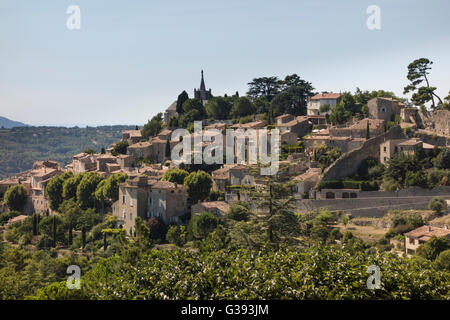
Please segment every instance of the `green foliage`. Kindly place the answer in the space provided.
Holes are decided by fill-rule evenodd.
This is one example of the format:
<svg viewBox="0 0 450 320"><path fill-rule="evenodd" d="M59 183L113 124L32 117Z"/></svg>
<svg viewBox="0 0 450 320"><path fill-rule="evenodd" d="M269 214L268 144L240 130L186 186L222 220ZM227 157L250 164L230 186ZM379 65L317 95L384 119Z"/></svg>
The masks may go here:
<svg viewBox="0 0 450 320"><path fill-rule="evenodd" d="M251 100L246 97L241 97L237 99L236 99L232 108L231 109L231 117L236 118L245 117L243 116L251 115L255 113L255 108Z"/></svg>
<svg viewBox="0 0 450 320"><path fill-rule="evenodd" d="M186 227L184 226L170 226L168 229L166 236L166 240L170 243L174 244L178 246L183 246L186 242L187 238Z"/></svg>
<svg viewBox="0 0 450 320"><path fill-rule="evenodd" d="M129 130L134 129L134 126L106 126L79 128L75 127L71 128L61 127L18 127L10 129L4 129L0 130L0 165L0 180L20 172L31 169L35 161L51 159L58 161L63 166L72 161L72 156L88 148L98 149L98 146L108 146L122 138L122 130Z"/></svg>
<svg viewBox="0 0 450 320"><path fill-rule="evenodd" d="M334 125L342 124L346 122L349 117L351 116L350 112L345 110L344 105L340 103L334 107L331 112L329 118L330 122Z"/></svg>
<svg viewBox="0 0 450 320"><path fill-rule="evenodd" d="M213 214L209 212L204 212L199 215L194 216L190 221L188 227L189 239L203 239L207 237L218 225L218 218Z"/></svg>
<svg viewBox="0 0 450 320"><path fill-rule="evenodd" d="M450 271L450 249L448 249L443 251L442 251L435 260L434 263L435 267L439 270L443 270Z"/></svg>
<svg viewBox="0 0 450 320"><path fill-rule="evenodd" d="M411 92L413 92L412 98L412 102L416 105L423 105L431 100L433 110L436 106L435 105L434 97L437 97L442 105L442 101L435 93L436 87L430 87L428 77L429 71L433 62L426 58L421 58L415 60L408 65L408 72L407 77L410 82L410 84L404 88L404 94ZM424 82L426 86L418 86Z"/></svg>
<svg viewBox="0 0 450 320"><path fill-rule="evenodd" d="M254 253L242 249L230 251L226 249L195 252L183 250L154 250L136 257L131 264L127 258L115 256L102 261L91 271L82 278L82 293L92 299L256 299L431 299L445 299L449 297L450 287L446 272L433 270L426 262L404 259L388 253L367 254L363 251L352 251L339 247L314 246L308 249L300 250L296 248L273 251L267 249ZM382 288L377 290L367 290L367 268L370 264L380 266L382 275Z"/></svg>
<svg viewBox="0 0 450 320"><path fill-rule="evenodd" d="M440 214L444 212L447 208L447 204L445 200L443 198L437 197L433 197L430 201L428 205L429 209L434 211L435 213Z"/></svg>
<svg viewBox="0 0 450 320"><path fill-rule="evenodd" d="M250 82L248 83L249 89L247 95L253 100L254 100L260 97L264 97L270 102L273 98L279 91L280 83L279 79L276 77L263 77L259 78L255 78Z"/></svg>
<svg viewBox="0 0 450 320"><path fill-rule="evenodd" d="M249 218L250 213L249 211L248 204L249 203L240 201L238 202L232 203L228 212L227 217L236 221L247 221Z"/></svg>
<svg viewBox="0 0 450 320"><path fill-rule="evenodd" d="M119 184L125 182L128 178L127 173L118 173L110 176L106 180L101 180L96 189L95 193L95 197L99 200L109 199L114 202L118 200L119 194Z"/></svg>
<svg viewBox="0 0 450 320"><path fill-rule="evenodd" d="M141 132L142 138L147 140L148 139L153 136L155 136L162 130L163 126L163 121L162 117L163 117L162 113L159 113L156 115L150 120L142 127Z"/></svg>
<svg viewBox="0 0 450 320"><path fill-rule="evenodd" d="M6 223L11 219L21 214L19 211L9 211L1 213L0 214L0 225L4 225Z"/></svg>
<svg viewBox="0 0 450 320"><path fill-rule="evenodd" d="M320 106L319 110L321 114L324 114L330 111L331 109L330 104L324 104Z"/></svg>
<svg viewBox="0 0 450 320"><path fill-rule="evenodd" d="M118 141L113 147L112 153L115 157L116 156L120 154L125 154L127 153L127 149L129 145L128 141Z"/></svg>
<svg viewBox="0 0 450 320"><path fill-rule="evenodd" d="M167 228L163 221L159 218L158 218L153 217L148 220L145 223L149 230L150 234L149 234L151 239L154 240L163 240L166 238Z"/></svg>
<svg viewBox="0 0 450 320"><path fill-rule="evenodd" d="M450 169L450 148L444 148L438 155L436 159L436 167L442 169Z"/></svg>
<svg viewBox="0 0 450 320"><path fill-rule="evenodd" d="M188 188L188 194L193 203L196 203L203 200L207 198L210 192L212 185L212 180L211 176L207 173L200 170L196 172L192 172L184 179L184 183Z"/></svg>
<svg viewBox="0 0 450 320"><path fill-rule="evenodd" d="M68 200L72 199L76 201L76 194L77 188L79 184L83 178L85 174L86 173L79 173L67 179L63 182L62 189L62 197L64 200Z"/></svg>
<svg viewBox="0 0 450 320"><path fill-rule="evenodd" d="M95 196L95 192L99 183L103 180L103 177L97 173L93 172L89 172L84 175L77 188L77 192L76 194L77 198L77 202L83 209L95 207L97 203L96 197Z"/></svg>
<svg viewBox="0 0 450 320"><path fill-rule="evenodd" d="M450 249L450 247L448 239L444 237L437 237L433 236L430 240L426 241L424 244L420 245L418 249L416 250L416 254L422 257L431 261L433 261L438 257L440 253L446 250Z"/></svg>
<svg viewBox="0 0 450 320"><path fill-rule="evenodd" d="M26 190L23 185L14 185L16 186L9 187L5 193L4 198L5 203L9 210L12 211L22 211L24 208L26 203L27 197L27 196Z"/></svg>
<svg viewBox="0 0 450 320"><path fill-rule="evenodd" d="M208 102L205 107L208 117L212 118L213 119L218 119L220 120L229 118L232 105L228 99L221 97L214 97L210 99L209 98Z"/></svg>
<svg viewBox="0 0 450 320"><path fill-rule="evenodd" d="M188 93L187 92L183 90L177 98L176 107L176 112L181 115L184 112L183 107L183 103L187 100L189 99Z"/></svg>
<svg viewBox="0 0 450 320"><path fill-rule="evenodd" d="M73 172L66 172L56 176L51 179L47 185L45 191L46 196L49 201L49 205L52 210L57 210L59 206L63 200L63 185L66 180L73 177Z"/></svg>
<svg viewBox="0 0 450 320"><path fill-rule="evenodd" d="M181 185L183 184L185 179L189 174L188 172L182 169L174 168L167 170L164 174L161 180L176 183Z"/></svg>

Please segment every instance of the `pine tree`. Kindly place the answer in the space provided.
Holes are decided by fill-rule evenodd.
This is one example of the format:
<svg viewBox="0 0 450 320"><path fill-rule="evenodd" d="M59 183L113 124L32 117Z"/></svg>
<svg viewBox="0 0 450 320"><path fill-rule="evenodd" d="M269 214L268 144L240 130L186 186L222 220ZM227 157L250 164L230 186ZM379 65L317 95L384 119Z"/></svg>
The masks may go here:
<svg viewBox="0 0 450 320"><path fill-rule="evenodd" d="M297 219L293 211L293 199L291 186L283 181L275 175L268 178L268 182L264 185L255 190L251 190L247 192L251 199L256 204L257 214L253 215L253 219L255 223L260 225L260 229L267 231L267 238L270 243L277 245L281 242L291 241L292 237L299 233Z"/></svg>

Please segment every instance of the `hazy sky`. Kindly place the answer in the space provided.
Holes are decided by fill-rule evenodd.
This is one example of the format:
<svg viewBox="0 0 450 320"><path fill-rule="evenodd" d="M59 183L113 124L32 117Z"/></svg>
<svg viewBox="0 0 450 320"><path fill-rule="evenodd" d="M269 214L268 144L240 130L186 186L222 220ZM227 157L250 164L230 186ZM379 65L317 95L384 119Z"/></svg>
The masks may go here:
<svg viewBox="0 0 450 320"><path fill-rule="evenodd" d="M416 58L426 57L435 62L429 78L440 96L445 96L450 89L450 1L378 0L278 1L250 0L149 1L77 0L0 0L0 115L34 125L71 125L142 124L172 103L184 88L191 96L200 83L200 70L204 68L206 85L216 95L238 91L243 95L247 90L247 84L253 77L270 76L283 77L288 74L296 73L313 84L317 91L354 91L357 86L363 89L386 89L401 95L406 84L407 65ZM367 17L366 8L373 3L381 8L381 30L369 30L366 25ZM81 30L69 30L65 24L69 15L65 12L69 5L78 5L81 10Z"/></svg>

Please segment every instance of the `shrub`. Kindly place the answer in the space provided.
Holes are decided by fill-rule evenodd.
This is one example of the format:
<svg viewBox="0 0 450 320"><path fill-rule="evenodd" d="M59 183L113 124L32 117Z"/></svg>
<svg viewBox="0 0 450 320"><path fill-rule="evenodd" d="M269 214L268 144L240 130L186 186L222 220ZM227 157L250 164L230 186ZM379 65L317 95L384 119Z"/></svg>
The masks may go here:
<svg viewBox="0 0 450 320"><path fill-rule="evenodd" d="M440 214L444 212L447 208L447 205L445 200L439 197L433 197L430 201L428 205L429 209L434 211L435 213Z"/></svg>

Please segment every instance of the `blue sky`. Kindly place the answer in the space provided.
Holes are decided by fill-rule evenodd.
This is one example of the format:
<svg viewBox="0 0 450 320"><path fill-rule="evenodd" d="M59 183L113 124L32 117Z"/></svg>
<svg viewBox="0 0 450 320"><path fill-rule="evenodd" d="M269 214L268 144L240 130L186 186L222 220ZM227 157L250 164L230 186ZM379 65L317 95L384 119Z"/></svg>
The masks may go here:
<svg viewBox="0 0 450 320"><path fill-rule="evenodd" d="M200 83L200 70L204 69L206 85L216 95L238 91L242 94L246 93L248 81L256 77L274 75L280 77L294 73L311 82L317 91L354 91L357 86L363 89L386 89L401 95L406 84L407 65L416 58L426 57L435 62L430 77L431 84L438 87L437 93L444 97L450 89L450 2L446 0L425 1L403 0L338 0L321 1L283 0L271 1L253 0L191 1L181 0L155 1L81 0L1 0L0 5L0 115L34 125L71 125L142 124L172 103L184 88L191 96ZM368 30L366 8L373 3L381 8L381 30ZM81 10L81 30L68 30L66 25L68 5L78 5Z"/></svg>

